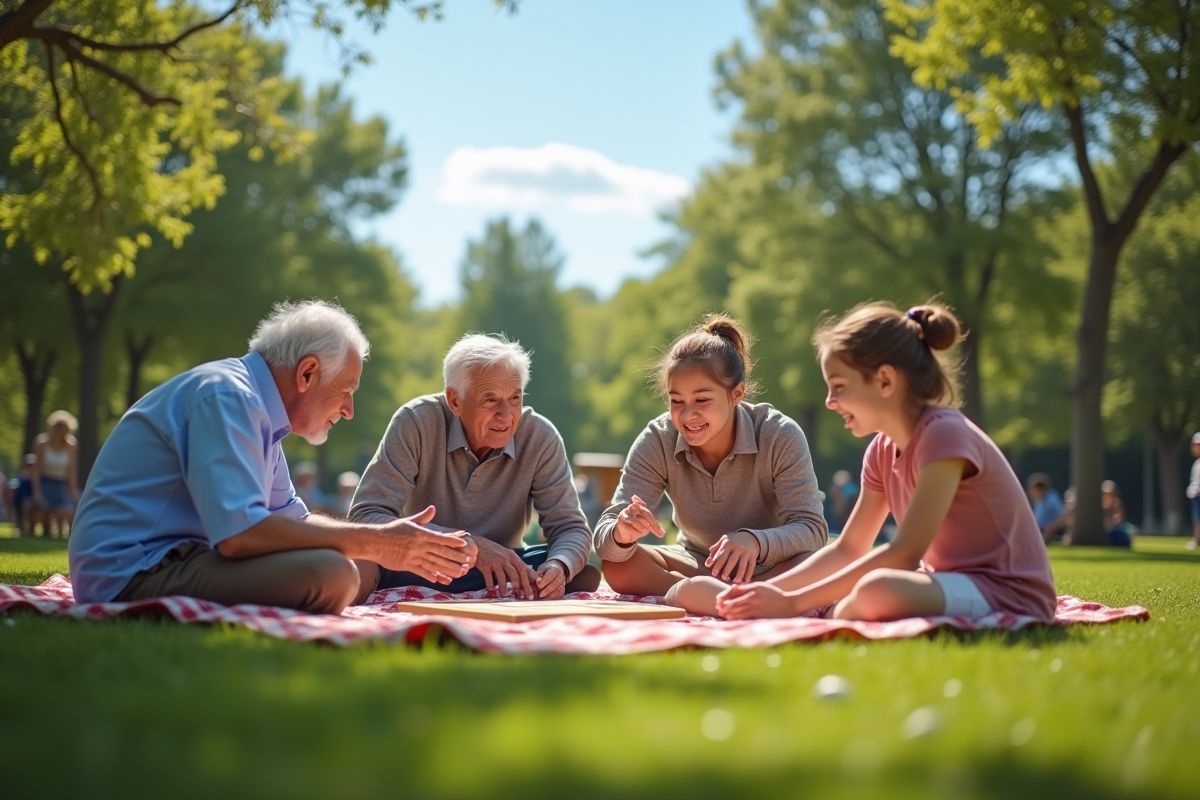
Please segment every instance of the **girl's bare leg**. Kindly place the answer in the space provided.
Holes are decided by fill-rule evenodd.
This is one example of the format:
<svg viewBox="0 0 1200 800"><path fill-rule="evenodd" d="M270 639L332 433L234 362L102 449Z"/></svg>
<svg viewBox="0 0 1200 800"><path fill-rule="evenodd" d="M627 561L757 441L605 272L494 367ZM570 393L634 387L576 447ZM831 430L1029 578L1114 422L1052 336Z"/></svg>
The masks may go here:
<svg viewBox="0 0 1200 800"><path fill-rule="evenodd" d="M716 597L730 585L708 574L702 573L677 583L667 594L667 599L670 604L678 606L693 614L712 616L719 616L716 606ZM803 553L779 563L766 572L754 577L753 581L765 581L782 574L797 566L813 554Z"/></svg>
<svg viewBox="0 0 1200 800"><path fill-rule="evenodd" d="M876 569L862 577L848 596L837 604L833 614L834 618L870 621L887 621L912 617L941 615L945 608L945 597L940 587L930 574L920 572L890 569Z"/></svg>
<svg viewBox="0 0 1200 800"><path fill-rule="evenodd" d="M669 551L663 552L661 548L638 544L631 558L620 562L604 561L602 567L604 577L610 587L619 593L642 596L663 596L675 583L701 572L690 562Z"/></svg>

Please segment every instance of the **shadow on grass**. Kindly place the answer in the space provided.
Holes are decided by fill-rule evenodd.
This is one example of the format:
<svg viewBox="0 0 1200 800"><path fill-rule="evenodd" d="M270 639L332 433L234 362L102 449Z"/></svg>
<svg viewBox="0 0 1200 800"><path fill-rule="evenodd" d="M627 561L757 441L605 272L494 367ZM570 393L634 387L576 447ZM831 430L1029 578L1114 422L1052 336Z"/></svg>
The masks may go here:
<svg viewBox="0 0 1200 800"><path fill-rule="evenodd" d="M68 546L68 539L51 539L38 537L40 538L0 538L0 553L27 554L49 554L66 553Z"/></svg>
<svg viewBox="0 0 1200 800"><path fill-rule="evenodd" d="M1157 562L1184 563L1200 564L1200 556L1183 551L1177 552L1165 552L1157 550L1143 550L1107 547L1069 546L1071 547L1056 547L1051 550L1054 561L1063 561L1097 563L1111 563L1130 562L1134 563Z"/></svg>

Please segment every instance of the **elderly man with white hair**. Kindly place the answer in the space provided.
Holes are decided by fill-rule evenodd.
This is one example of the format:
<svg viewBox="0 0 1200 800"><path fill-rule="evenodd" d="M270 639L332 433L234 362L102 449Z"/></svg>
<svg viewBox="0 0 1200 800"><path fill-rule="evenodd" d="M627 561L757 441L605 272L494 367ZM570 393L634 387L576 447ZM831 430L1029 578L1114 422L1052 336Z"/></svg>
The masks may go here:
<svg viewBox="0 0 1200 800"><path fill-rule="evenodd" d="M446 591L466 591L497 587L506 596L528 599L555 599L570 591L593 591L599 583L599 570L587 564L591 537L575 489L563 441L551 422L523 404L524 389L529 379L530 357L519 345L500 336L469 334L453 345L443 361L444 393L415 398L397 410L351 502L351 520L382 525L433 505L437 510L429 528L466 532L479 551L474 570L444 586ZM360 561L363 597L373 589L412 585L433 586L423 575ZM524 548L523 537L534 510L547 543Z"/></svg>
<svg viewBox="0 0 1200 800"><path fill-rule="evenodd" d="M353 416L353 399L370 346L353 317L338 306L320 301L281 304L256 328L247 356L202 364L155 388L128 410L105 442L83 492L69 546L71 577L77 602L132 601L167 595L184 595L226 604L255 603L336 615L360 593L360 578L354 559L366 559L443 583L465 574L474 563L475 547L466 537L422 528L433 516L433 508L382 524L355 524L311 514L296 494L281 447L282 438L293 432L315 445L324 442L333 423Z"/></svg>

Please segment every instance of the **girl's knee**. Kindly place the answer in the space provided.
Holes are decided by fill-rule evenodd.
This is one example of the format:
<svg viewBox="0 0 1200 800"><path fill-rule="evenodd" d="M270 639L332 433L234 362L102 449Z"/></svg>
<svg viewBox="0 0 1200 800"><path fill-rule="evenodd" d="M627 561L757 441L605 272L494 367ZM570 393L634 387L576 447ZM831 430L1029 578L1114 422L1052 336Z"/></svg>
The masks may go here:
<svg viewBox="0 0 1200 800"><path fill-rule="evenodd" d="M835 615L840 618L850 618L864 620L878 620L887 616L893 603L894 591L895 570L885 569L876 569L861 577L849 595L838 604Z"/></svg>
<svg viewBox="0 0 1200 800"><path fill-rule="evenodd" d="M612 590L621 594L630 593L629 589L634 585L634 577L637 570L636 563L637 554L626 561L602 561L601 571L604 579Z"/></svg>

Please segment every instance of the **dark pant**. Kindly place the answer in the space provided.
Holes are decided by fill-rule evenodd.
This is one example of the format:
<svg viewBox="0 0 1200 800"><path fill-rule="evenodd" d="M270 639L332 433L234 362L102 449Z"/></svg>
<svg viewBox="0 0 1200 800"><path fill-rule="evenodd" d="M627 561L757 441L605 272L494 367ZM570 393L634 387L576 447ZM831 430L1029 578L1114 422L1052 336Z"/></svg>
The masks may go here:
<svg viewBox="0 0 1200 800"><path fill-rule="evenodd" d="M474 568L461 577L454 579L448 584L438 584L427 580L411 572L396 571L380 568L380 578L376 589L380 590L406 586L419 586L452 593L475 591L487 588L482 572ZM543 565L548 556L548 544L538 544L514 550L524 563L535 571Z"/></svg>
<svg viewBox="0 0 1200 800"><path fill-rule="evenodd" d="M228 558L198 542L186 542L170 550L158 564L135 575L117 597L116 601L125 602L174 595L182 595L230 605L247 603L291 608L314 613L339 614L355 597L359 589L359 575L354 563L337 551L326 549L295 550L248 558Z"/></svg>

